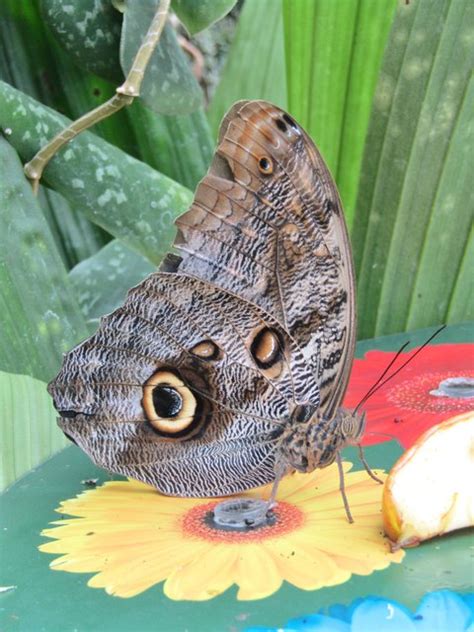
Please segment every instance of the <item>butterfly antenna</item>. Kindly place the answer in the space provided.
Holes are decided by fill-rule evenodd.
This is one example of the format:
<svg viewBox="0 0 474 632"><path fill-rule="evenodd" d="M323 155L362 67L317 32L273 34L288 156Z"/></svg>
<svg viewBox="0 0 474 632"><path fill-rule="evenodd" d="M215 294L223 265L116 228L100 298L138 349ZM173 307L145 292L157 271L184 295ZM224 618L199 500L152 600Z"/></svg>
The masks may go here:
<svg viewBox="0 0 474 632"><path fill-rule="evenodd" d="M403 345L376 382L362 399L356 407L354 412L374 394L378 390L394 377L414 359L428 344L446 328L446 325L442 325L424 342L422 346L417 349L414 354L410 356L407 360L390 375L384 379L384 377L396 361L403 350L409 343L409 340Z"/></svg>
<svg viewBox="0 0 474 632"><path fill-rule="evenodd" d="M400 348L396 353L382 373L377 379L360 401L355 408L353 412L354 417L358 410L365 402L375 391L375 390L387 373L397 360L400 355L403 351L409 344L409 341L406 341Z"/></svg>

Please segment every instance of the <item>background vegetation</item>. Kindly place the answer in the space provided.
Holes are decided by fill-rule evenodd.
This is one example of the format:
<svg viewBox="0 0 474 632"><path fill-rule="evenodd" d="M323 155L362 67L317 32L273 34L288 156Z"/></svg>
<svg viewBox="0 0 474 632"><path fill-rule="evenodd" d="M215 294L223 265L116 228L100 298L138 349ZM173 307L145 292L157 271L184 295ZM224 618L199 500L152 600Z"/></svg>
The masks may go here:
<svg viewBox="0 0 474 632"><path fill-rule="evenodd" d="M95 328L99 317L121 303L127 289L153 270L173 241L173 219L187 208L196 184L208 168L221 115L236 99L266 98L289 110L317 142L339 186L351 230L358 283L359 339L445 322L452 323L472 319L471 279L474 255L471 224L474 85L472 80L474 5L470 0L336 0L247 0L233 9L232 17L210 26L234 7L234 0L174 0L171 6L191 34L208 29L191 40L205 55L205 75L199 84L176 36L183 37L183 26L168 25L144 82L141 99L75 140L56 156L46 169L39 197L35 198L21 168L63 125L109 98L121 82L156 6L156 0L74 0L3 0L0 9L0 126L4 135L0 137L0 272L1 296L0 381L1 483L3 487L64 444L44 385L60 367L61 355Z"/></svg>

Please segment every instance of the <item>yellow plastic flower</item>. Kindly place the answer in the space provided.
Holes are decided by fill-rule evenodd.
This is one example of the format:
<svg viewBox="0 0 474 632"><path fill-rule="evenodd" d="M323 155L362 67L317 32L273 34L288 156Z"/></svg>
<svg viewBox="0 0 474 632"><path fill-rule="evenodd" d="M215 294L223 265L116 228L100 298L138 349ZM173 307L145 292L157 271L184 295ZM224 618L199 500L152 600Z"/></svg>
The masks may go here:
<svg viewBox="0 0 474 632"><path fill-rule="evenodd" d="M187 499L164 497L147 485L132 481L110 482L61 503L57 512L77 517L54 522L56 527L44 530L42 535L56 539L39 547L41 551L63 555L51 562L51 568L64 571L97 573L88 581L88 586L105 589L109 594L131 598L159 582L164 582L164 592L172 600L207 600L222 593L234 584L238 585L238 600L265 598L278 590L284 580L303 590L313 590L346 582L353 574L368 575L404 558L402 550L392 554L383 533L381 513L382 487L369 478L365 472L351 472L346 475L346 489L355 523L348 524L340 495L337 465L309 474L293 474L280 483L275 523L245 532L224 530L213 523L211 512L220 499ZM271 485L246 493L246 497L269 498ZM351 468L351 463L343 463L347 473Z"/></svg>

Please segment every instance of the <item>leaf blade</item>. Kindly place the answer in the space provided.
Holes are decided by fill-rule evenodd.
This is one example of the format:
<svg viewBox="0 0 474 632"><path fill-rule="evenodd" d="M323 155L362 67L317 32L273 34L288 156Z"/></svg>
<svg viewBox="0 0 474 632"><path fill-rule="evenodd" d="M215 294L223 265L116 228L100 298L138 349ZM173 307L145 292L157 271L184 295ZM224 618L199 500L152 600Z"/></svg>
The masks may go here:
<svg viewBox="0 0 474 632"><path fill-rule="evenodd" d="M375 85L383 51L396 4L395 0L376 2L369 0L346 1L318 0L283 1L288 94L288 106L290 111L317 143L338 186L345 210L346 219L350 227L353 219L358 183L359 167L361 163Z"/></svg>
<svg viewBox="0 0 474 632"><path fill-rule="evenodd" d="M225 66L208 112L208 116L215 134L224 115L236 100L247 99L262 99L270 101L286 109L287 105L285 63L283 33L283 22L281 0L259 0L259 2L247 2L243 7L233 42L231 46ZM252 41L252 46L247 45ZM243 73L242 68L247 69Z"/></svg>
<svg viewBox="0 0 474 632"><path fill-rule="evenodd" d="M54 241L40 207L23 175L21 164L14 150L4 138L0 137L0 161L4 175L0 181L0 199L2 211L0 237L0 260L2 331L0 342L0 369L13 373L25 373L46 381L52 378L59 368L64 353L86 336L87 331L65 269L55 246Z"/></svg>
<svg viewBox="0 0 474 632"><path fill-rule="evenodd" d="M412 299L416 304L415 285L423 285L433 304L438 303L438 286L428 287L430 275L417 277L429 225L434 212L437 192L455 127L456 113L459 109L469 78L473 52L468 49L467 27L472 21L472 6L464 1L440 3L440 11L432 12L430 2L420 0L417 4L400 7L391 35L374 103L374 110L367 142L359 193L357 222L354 226L353 237L357 275L359 279L360 337L367 337L406 329ZM450 187L458 209L463 209L463 223L469 204L463 192L464 187ZM427 322L419 309L416 318L410 318L411 328ZM442 279L444 271L436 266L437 276ZM462 252L454 252L454 259L462 259ZM429 239L435 239L431 230Z"/></svg>
<svg viewBox="0 0 474 632"><path fill-rule="evenodd" d="M140 90L140 95L146 105L155 112L168 115L181 115L188 114L200 108L203 103L203 95L199 85L192 72L189 64L177 41L174 31L170 25L166 24L161 34L160 41L151 56L145 72ZM125 8L120 49L120 61L126 76L130 70L133 61L153 19L158 6L158 0L128 0Z"/></svg>
<svg viewBox="0 0 474 632"><path fill-rule="evenodd" d="M56 414L53 407L51 398L47 392L45 383L26 375L15 375L0 371L0 400L2 404L2 414L0 418L0 431L2 438L2 448L0 452L0 492L21 476L36 466L54 453L66 446L67 440L56 426Z"/></svg>
<svg viewBox="0 0 474 632"><path fill-rule="evenodd" d="M157 265L169 248L175 236L174 219L188 207L192 199L192 193L186 188L88 132L84 132L72 141L71 145L64 148L50 161L44 173L44 179L50 186L63 195L74 206L84 212L91 221L99 225ZM25 161L30 159L48 140L68 123L67 119L13 88L4 82L0 82L0 126L12 129L9 140Z"/></svg>

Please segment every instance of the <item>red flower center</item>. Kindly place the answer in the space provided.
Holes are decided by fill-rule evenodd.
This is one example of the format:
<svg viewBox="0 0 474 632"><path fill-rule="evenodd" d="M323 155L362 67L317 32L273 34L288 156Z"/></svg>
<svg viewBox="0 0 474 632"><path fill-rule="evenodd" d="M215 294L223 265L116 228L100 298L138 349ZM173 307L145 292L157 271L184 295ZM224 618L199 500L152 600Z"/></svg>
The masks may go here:
<svg viewBox="0 0 474 632"><path fill-rule="evenodd" d="M304 523L304 513L294 505L280 501L273 510L275 522L246 530L239 530L225 529L213 523L212 513L218 502L214 501L194 507L184 514L182 521L182 528L185 535L216 542L240 543L260 540L282 535L296 529Z"/></svg>
<svg viewBox="0 0 474 632"><path fill-rule="evenodd" d="M430 392L438 390L440 383L448 378L458 376L460 372L450 371L452 372L426 373L413 377L408 380L387 388L386 396L389 401L400 408L427 413L449 413L453 411L460 413L471 410L474 406L474 400L470 398L465 399L453 397L446 397L434 395Z"/></svg>

